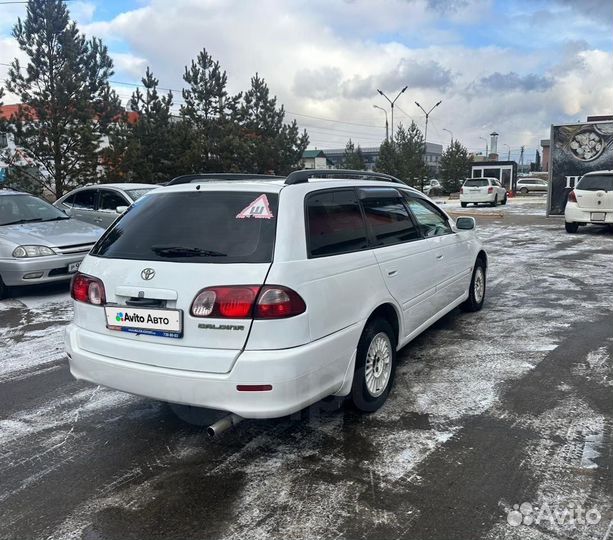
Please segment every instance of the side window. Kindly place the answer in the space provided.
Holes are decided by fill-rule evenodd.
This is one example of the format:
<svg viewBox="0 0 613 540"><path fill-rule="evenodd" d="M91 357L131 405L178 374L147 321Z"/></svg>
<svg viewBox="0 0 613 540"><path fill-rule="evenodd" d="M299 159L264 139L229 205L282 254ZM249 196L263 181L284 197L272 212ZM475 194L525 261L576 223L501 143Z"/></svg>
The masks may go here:
<svg viewBox="0 0 613 540"><path fill-rule="evenodd" d="M77 209L90 210L94 210L95 207L96 191L95 189L86 189L76 193L74 197L73 207Z"/></svg>
<svg viewBox="0 0 613 540"><path fill-rule="evenodd" d="M129 206L129 203L118 193L114 191L106 189L100 190L100 195L98 209L104 211L110 211L115 212L117 207L122 206Z"/></svg>
<svg viewBox="0 0 613 540"><path fill-rule="evenodd" d="M396 244L418 239L422 236L410 216L401 198L397 198L367 198L362 201L367 223L370 228L378 246L383 246Z"/></svg>
<svg viewBox="0 0 613 540"><path fill-rule="evenodd" d="M352 189L346 190L316 192L308 196L306 205L307 235L307 246L310 257L330 256L364 249L368 247L366 229L355 191Z"/></svg>
<svg viewBox="0 0 613 540"><path fill-rule="evenodd" d="M410 209L422 230L423 234L426 238L450 234L453 232L448 220L439 210L428 202L424 200L412 198L408 198L407 203Z"/></svg>

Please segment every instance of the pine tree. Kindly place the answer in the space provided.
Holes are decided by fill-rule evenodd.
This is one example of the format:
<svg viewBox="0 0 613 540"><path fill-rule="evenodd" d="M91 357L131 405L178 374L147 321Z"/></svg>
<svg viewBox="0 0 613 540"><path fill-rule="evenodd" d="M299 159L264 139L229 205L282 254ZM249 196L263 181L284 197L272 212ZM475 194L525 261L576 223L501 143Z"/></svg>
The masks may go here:
<svg viewBox="0 0 613 540"><path fill-rule="evenodd" d="M415 187L421 186L422 180L426 177L428 172L424 159L425 151L426 147L423 135L419 129L415 122L411 122L410 127L406 130L402 124L398 125L394 143L398 154L400 178L409 185Z"/></svg>
<svg viewBox="0 0 613 540"><path fill-rule="evenodd" d="M340 168L354 170L365 170L366 166L360 146L358 145L357 150L351 139L349 139L346 145L343 160Z"/></svg>
<svg viewBox="0 0 613 540"><path fill-rule="evenodd" d="M98 38L87 40L70 19L64 0L29 0L25 20L19 19L13 29L13 35L22 51L28 56L28 65L23 68L15 58L9 70L6 88L20 98L21 106L16 116L9 121L9 130L15 136L24 152L33 158L52 182L57 198L73 186L98 179L102 175L99 161L101 144L112 122L121 109L118 97L111 89L108 82L113 73L113 65L106 48Z"/></svg>
<svg viewBox="0 0 613 540"><path fill-rule="evenodd" d="M390 140L385 139L380 147L376 165L376 171L391 175L401 179L400 162L398 153L394 144Z"/></svg>
<svg viewBox="0 0 613 540"><path fill-rule="evenodd" d="M221 67L219 62L213 59L204 48L185 70L183 78L189 87L181 92L185 103L181 108L181 116L193 129L193 136L184 156L189 169L195 172L220 172L227 166L227 154L234 155L239 153L232 145L238 142L236 126L232 123L236 121L236 113L240 96L229 96L227 89L227 74Z"/></svg>
<svg viewBox="0 0 613 540"><path fill-rule="evenodd" d="M277 107L277 97L270 97L269 89L265 81L256 74L251 80L251 88L242 95L242 101L236 112L235 117L238 121L242 129L242 135L248 142L248 148L247 161L242 164L244 172L286 174L298 166L304 151L308 145L309 138L305 130L301 135L295 120L288 124L284 124L285 111L283 106Z"/></svg>
<svg viewBox="0 0 613 540"><path fill-rule="evenodd" d="M443 153L440 162L439 175L444 190L449 193L454 193L458 192L465 178L470 177L470 171L471 161L469 157L467 149L458 140L453 140L450 145Z"/></svg>
<svg viewBox="0 0 613 540"><path fill-rule="evenodd" d="M173 150L173 136L171 112L173 97L171 90L162 97L158 92L159 81L147 66L146 75L142 78L143 92L138 89L133 93L130 103L131 110L138 113L138 118L132 129L131 145L136 147L135 155L136 161L132 164L133 176L134 181L153 183L168 180L176 175L175 157Z"/></svg>

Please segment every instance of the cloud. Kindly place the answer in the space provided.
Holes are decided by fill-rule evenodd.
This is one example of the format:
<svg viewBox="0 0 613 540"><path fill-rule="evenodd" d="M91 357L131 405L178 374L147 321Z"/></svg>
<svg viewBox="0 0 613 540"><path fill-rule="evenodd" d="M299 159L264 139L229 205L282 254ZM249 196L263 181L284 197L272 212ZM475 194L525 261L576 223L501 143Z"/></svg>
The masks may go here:
<svg viewBox="0 0 613 540"><path fill-rule="evenodd" d="M342 73L340 69L336 67L324 67L316 69L301 69L296 72L294 79L293 91L296 96L321 100L329 99L338 97L340 84L342 77Z"/></svg>
<svg viewBox="0 0 613 540"><path fill-rule="evenodd" d="M609 0L553 0L558 4L570 8L578 14L588 17L606 26L610 26L613 21L613 6Z"/></svg>
<svg viewBox="0 0 613 540"><path fill-rule="evenodd" d="M535 74L521 75L514 72L503 73L495 72L485 77L482 77L474 86L475 90L490 90L501 93L517 91L530 92L542 92L550 89L553 85L553 80L549 77Z"/></svg>

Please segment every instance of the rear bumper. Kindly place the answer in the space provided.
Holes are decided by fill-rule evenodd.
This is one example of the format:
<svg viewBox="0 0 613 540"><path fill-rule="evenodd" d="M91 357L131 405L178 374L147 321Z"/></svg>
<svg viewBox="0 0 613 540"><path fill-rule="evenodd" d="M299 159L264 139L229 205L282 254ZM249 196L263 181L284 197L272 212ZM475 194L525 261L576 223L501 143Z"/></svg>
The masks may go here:
<svg viewBox="0 0 613 540"><path fill-rule="evenodd" d="M246 418L273 418L292 414L339 390L343 384L359 338L362 325L355 325L327 337L303 346L288 349L264 351L243 351L229 373L220 374L169 368L122 360L83 350L79 345L81 334L92 333L71 323L66 330L65 343L72 375L76 378L130 393L163 401L228 411ZM272 390L251 392L237 391L237 385L266 385L272 385ZM120 340L115 340L114 346L121 347Z"/></svg>
<svg viewBox="0 0 613 540"><path fill-rule="evenodd" d="M490 203L494 201L496 194L488 194L484 195L478 194L473 195L469 194L466 195L461 193L460 198L460 202L471 203Z"/></svg>
<svg viewBox="0 0 613 540"><path fill-rule="evenodd" d="M613 224L613 211L604 209L583 209L578 207L577 203L568 203L565 209L565 221L568 223L582 223L605 224ZM592 215L594 212L599 213L606 213L605 220L603 221L592 221Z"/></svg>
<svg viewBox="0 0 613 540"><path fill-rule="evenodd" d="M73 275L68 273L68 265L72 263L80 262L84 259L85 253L74 255L59 255L44 257L37 257L21 259L10 259L0 260L0 275L6 286L16 286L61 281L70 279ZM35 274L42 273L41 277L31 278L24 277L30 274Z"/></svg>

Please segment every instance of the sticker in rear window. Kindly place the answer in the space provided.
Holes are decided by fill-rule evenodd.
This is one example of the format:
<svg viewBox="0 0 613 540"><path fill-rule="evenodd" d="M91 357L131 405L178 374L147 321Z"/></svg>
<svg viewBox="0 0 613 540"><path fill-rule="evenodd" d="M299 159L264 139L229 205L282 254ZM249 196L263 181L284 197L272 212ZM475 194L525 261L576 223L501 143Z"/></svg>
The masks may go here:
<svg viewBox="0 0 613 540"><path fill-rule="evenodd" d="M266 195L262 194L239 213L235 218L241 219L246 218L267 219L271 219L274 217L270 209L269 203Z"/></svg>

